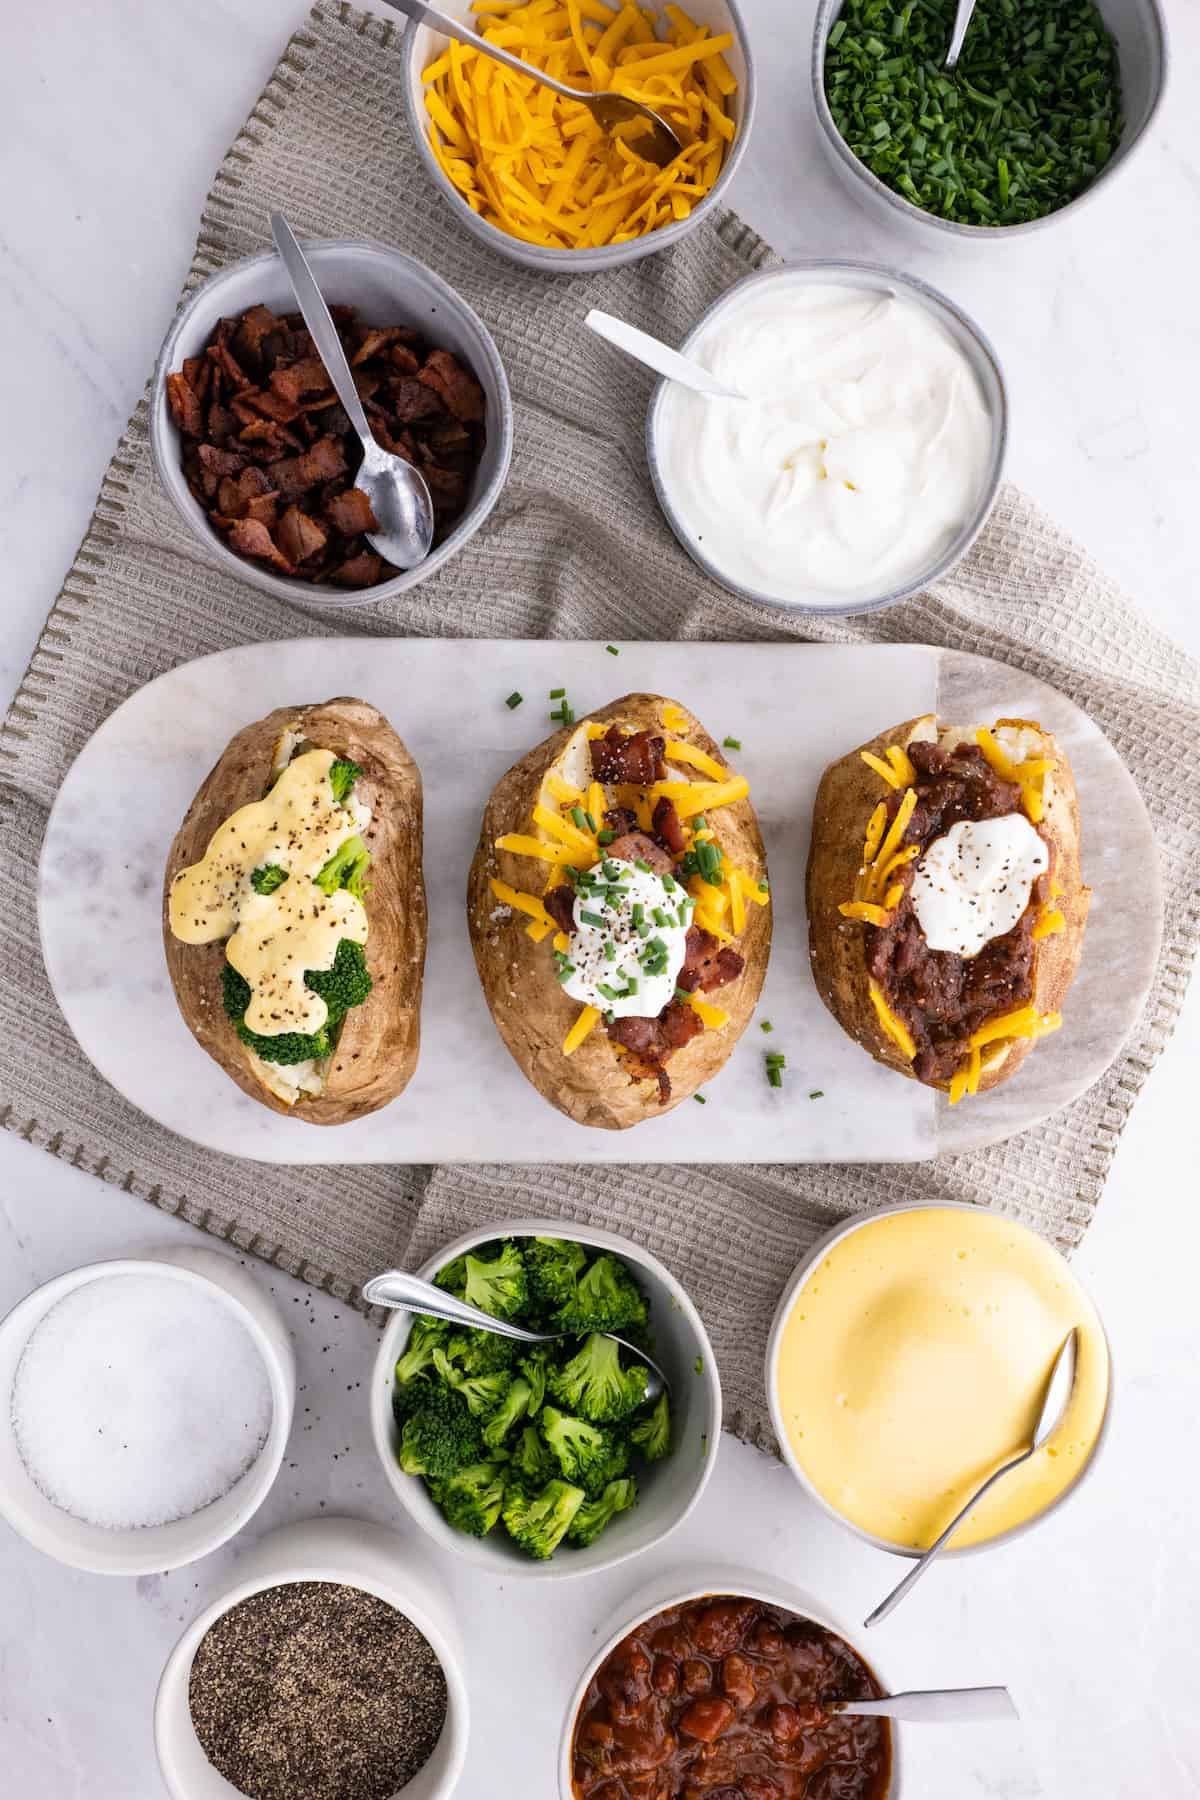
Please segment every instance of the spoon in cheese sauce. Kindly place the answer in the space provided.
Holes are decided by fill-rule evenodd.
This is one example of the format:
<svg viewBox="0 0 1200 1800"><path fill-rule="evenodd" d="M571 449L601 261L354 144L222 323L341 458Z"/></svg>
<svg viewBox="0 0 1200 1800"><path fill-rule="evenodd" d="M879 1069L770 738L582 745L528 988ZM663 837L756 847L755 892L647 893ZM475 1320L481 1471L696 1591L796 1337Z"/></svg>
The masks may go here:
<svg viewBox="0 0 1200 1800"><path fill-rule="evenodd" d="M985 1480L903 1579L864 1620L864 1627L871 1627L888 1616L923 1575L972 1510L992 1487L1012 1471L1027 1462L1056 1431L1071 1400L1075 1377L1079 1330L1077 1326L1071 1329L1059 1350L1053 1365L1032 1441L1027 1449L1005 1463Z"/></svg>

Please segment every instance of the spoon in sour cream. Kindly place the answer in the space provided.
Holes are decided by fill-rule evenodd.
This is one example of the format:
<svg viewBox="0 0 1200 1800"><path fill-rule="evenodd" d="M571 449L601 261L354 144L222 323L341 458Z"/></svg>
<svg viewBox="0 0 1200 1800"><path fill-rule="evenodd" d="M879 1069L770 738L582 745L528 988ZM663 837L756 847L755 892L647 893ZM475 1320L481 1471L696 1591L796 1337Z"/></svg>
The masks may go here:
<svg viewBox="0 0 1200 1800"><path fill-rule="evenodd" d="M677 382L694 392L711 397L744 400L745 395L720 383L703 365L673 349L651 335L601 310L591 309L583 321L588 328L636 361L660 375Z"/></svg>

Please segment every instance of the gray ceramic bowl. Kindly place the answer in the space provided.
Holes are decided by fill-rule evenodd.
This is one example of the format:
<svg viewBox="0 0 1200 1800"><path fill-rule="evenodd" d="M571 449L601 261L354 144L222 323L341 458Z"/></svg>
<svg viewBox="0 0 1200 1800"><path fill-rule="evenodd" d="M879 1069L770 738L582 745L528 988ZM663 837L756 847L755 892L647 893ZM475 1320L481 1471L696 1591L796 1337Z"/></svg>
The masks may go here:
<svg viewBox="0 0 1200 1800"><path fill-rule="evenodd" d="M417 151L431 179L464 228L482 244L522 265L546 273L585 274L630 263L672 246L720 205L748 145L755 107L755 75L748 34L735 0L695 0L686 7L689 16L710 29L712 35L731 33L735 42L726 57L739 86L732 100L736 130L717 181L687 218L622 244L582 250L558 249L530 244L496 227L473 212L444 173L428 145L429 119L423 96L422 71L446 46L447 40L429 26L409 23L404 38L406 65L403 95L407 119ZM442 10L454 18L474 20L468 0L442 0Z"/></svg>
<svg viewBox="0 0 1200 1800"><path fill-rule="evenodd" d="M679 347L686 355L714 319L740 303L749 290L767 283L794 282L857 286L885 292L896 290L929 310L962 350L979 381L993 424L990 456L976 506L950 545L904 586L865 598L818 603L789 599L742 584L708 557L675 503L658 449L670 382L661 379L651 396L646 425L647 459L658 502L675 535L693 560L714 580L730 591L787 614L848 616L880 610L923 590L944 576L963 558L984 526L998 492L1007 444L1008 408L1006 384L996 352L980 328L946 296L912 276L885 267L862 263L803 259L746 278L729 289L700 319Z"/></svg>
<svg viewBox="0 0 1200 1800"><path fill-rule="evenodd" d="M821 139L835 169L853 196L870 209L938 236L979 241L1010 238L1040 229L1076 210L1107 187L1145 136L1165 91L1168 59L1166 20L1158 0L1097 0L1098 9L1116 40L1123 88L1125 124L1118 148L1095 182L1065 206L1038 219L1006 226L977 226L945 220L908 201L876 177L850 150L834 123L825 93L824 63L827 40L844 0L819 0L811 61L812 90Z"/></svg>
<svg viewBox="0 0 1200 1800"><path fill-rule="evenodd" d="M454 351L469 365L485 391L487 440L467 508L452 532L420 565L371 588L345 591L279 575L234 553L210 523L190 491L182 470L179 434L166 404L166 376L203 347L220 318L239 314L257 302L280 314L298 310L282 263L273 250L231 264L200 286L179 311L160 352L150 402L150 437L158 474L181 516L209 557L231 574L288 603L339 612L377 603L408 591L440 568L472 537L494 507L504 483L511 458L513 427L512 405L507 379L495 344L479 317L448 284L418 261L383 244L364 240L307 241L304 247L326 300L355 305L366 322L382 325L405 323L423 331L435 345Z"/></svg>

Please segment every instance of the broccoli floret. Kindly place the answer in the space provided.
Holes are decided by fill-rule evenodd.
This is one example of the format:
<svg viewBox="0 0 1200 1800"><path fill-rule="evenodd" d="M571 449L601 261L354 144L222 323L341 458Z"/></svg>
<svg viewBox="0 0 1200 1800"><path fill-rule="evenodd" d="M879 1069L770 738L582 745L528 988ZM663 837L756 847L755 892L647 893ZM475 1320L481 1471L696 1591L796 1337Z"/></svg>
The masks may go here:
<svg viewBox="0 0 1200 1800"><path fill-rule="evenodd" d="M540 1428L565 1480L583 1487L589 1497L598 1497L608 1483L624 1474L628 1459L628 1449L625 1439L611 1429L564 1414L547 1405L541 1413Z"/></svg>
<svg viewBox="0 0 1200 1800"><path fill-rule="evenodd" d="M324 1026L314 1034L291 1032L269 1035L254 1032L245 1023L244 1016L251 999L251 986L230 962L224 964L222 973L224 1009L236 1028L239 1038L265 1061L284 1066L325 1059L334 1052L337 1028L348 1009L364 1001L373 987L362 946L344 938L339 943L333 967L327 971L307 970L304 983L326 1001L328 1017Z"/></svg>
<svg viewBox="0 0 1200 1800"><path fill-rule="evenodd" d="M560 1239L540 1237L522 1240L522 1252L527 1271L531 1306L541 1315L550 1316L573 1300L578 1279L586 1263L586 1251L581 1244Z"/></svg>
<svg viewBox="0 0 1200 1800"><path fill-rule="evenodd" d="M330 767L329 778L335 801L340 804L344 804L356 781L363 771L359 765L348 759L337 759Z"/></svg>
<svg viewBox="0 0 1200 1800"><path fill-rule="evenodd" d="M586 1338L578 1353L564 1365L550 1373L549 1386L553 1399L593 1423L616 1422L636 1410L645 1401L649 1370L639 1363L623 1370L618 1346L612 1338L594 1332Z"/></svg>
<svg viewBox="0 0 1200 1800"><path fill-rule="evenodd" d="M545 1348L537 1347L521 1358L518 1366L530 1385L531 1393L527 1411L529 1418L535 1417L543 1405L550 1368L549 1354Z"/></svg>
<svg viewBox="0 0 1200 1800"><path fill-rule="evenodd" d="M630 1477L608 1483L599 1498L584 1501L576 1513L568 1530L567 1537L570 1543L583 1547L593 1542L617 1514L632 1507L637 1501L637 1489L635 1479Z"/></svg>
<svg viewBox="0 0 1200 1800"><path fill-rule="evenodd" d="M540 1560L550 1557L565 1535L585 1498L582 1488L552 1479L537 1493L531 1496L518 1484L510 1484L506 1490L502 1512L503 1523L510 1536L529 1555Z"/></svg>
<svg viewBox="0 0 1200 1800"><path fill-rule="evenodd" d="M571 1331L621 1331L645 1325L648 1315L647 1303L627 1269L616 1257L606 1253L596 1259L579 1280L574 1295L556 1314L556 1321L561 1329Z"/></svg>
<svg viewBox="0 0 1200 1800"><path fill-rule="evenodd" d="M519 1374L511 1383L506 1394L496 1411L487 1418L484 1424L482 1434L485 1446L495 1453L502 1450L506 1436L526 1414L532 1390L527 1380Z"/></svg>
<svg viewBox="0 0 1200 1800"><path fill-rule="evenodd" d="M251 871L251 882L255 891L261 895L269 895L277 890L288 879L288 871L278 865L268 864Z"/></svg>
<svg viewBox="0 0 1200 1800"><path fill-rule="evenodd" d="M482 1460L482 1445L478 1426L462 1397L450 1389L422 1378L402 1430L398 1461L405 1473L424 1476L431 1482L448 1481L459 1469Z"/></svg>
<svg viewBox="0 0 1200 1800"><path fill-rule="evenodd" d="M651 1461L659 1460L669 1454L671 1447L671 1429L668 1396L664 1390L646 1416L632 1424L629 1431L630 1439L646 1458Z"/></svg>
<svg viewBox="0 0 1200 1800"><path fill-rule="evenodd" d="M531 1490L535 1491L557 1475L557 1465L534 1426L526 1425L511 1460L510 1469L514 1478L524 1482Z"/></svg>
<svg viewBox="0 0 1200 1800"><path fill-rule="evenodd" d="M332 1031L350 1009L364 1002L372 990L373 982L367 969L364 946L344 937L339 942L332 968L324 971L312 970L306 972L304 984L326 1001L328 1011L325 1030Z"/></svg>
<svg viewBox="0 0 1200 1800"><path fill-rule="evenodd" d="M370 863L370 853L364 840L356 834L344 842L328 860L315 878L316 885L327 895L331 895L345 888L361 901L365 896L364 878Z"/></svg>
<svg viewBox="0 0 1200 1800"><path fill-rule="evenodd" d="M450 1336L445 1346L446 1356L466 1375L488 1374L503 1369L511 1369L517 1358L520 1347L516 1341L501 1337L493 1333L468 1328L456 1331Z"/></svg>
<svg viewBox="0 0 1200 1800"><path fill-rule="evenodd" d="M414 1321L403 1353L395 1365L395 1381L398 1387L405 1387L432 1366L434 1351L442 1345L447 1334L447 1327L443 1322L424 1317L417 1317Z"/></svg>
<svg viewBox="0 0 1200 1800"><path fill-rule="evenodd" d="M527 1281L521 1255L515 1244L506 1241L493 1261L485 1261L471 1253L456 1259L438 1274L435 1283L495 1317L510 1319L526 1308L528 1297Z"/></svg>
<svg viewBox="0 0 1200 1800"><path fill-rule="evenodd" d="M505 1401L513 1379L507 1370L499 1370L486 1374L467 1376L450 1361L444 1350L439 1347L434 1349L432 1360L437 1373L445 1383L459 1394L475 1416L491 1413Z"/></svg>
<svg viewBox="0 0 1200 1800"><path fill-rule="evenodd" d="M502 1463L482 1462L464 1467L438 1488L436 1499L441 1511L449 1524L456 1529L477 1537L484 1537L492 1529L500 1515L505 1493L505 1477Z"/></svg>

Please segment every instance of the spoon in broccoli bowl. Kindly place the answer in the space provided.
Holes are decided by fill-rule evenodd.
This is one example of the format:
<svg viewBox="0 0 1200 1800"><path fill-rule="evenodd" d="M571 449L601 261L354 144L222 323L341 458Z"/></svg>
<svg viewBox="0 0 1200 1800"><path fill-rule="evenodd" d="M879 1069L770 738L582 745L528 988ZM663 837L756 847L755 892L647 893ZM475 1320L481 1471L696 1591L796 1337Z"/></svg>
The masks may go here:
<svg viewBox="0 0 1200 1800"><path fill-rule="evenodd" d="M368 1303L403 1310L527 1343L545 1343L572 1337L591 1335L591 1328L582 1326L577 1329L542 1332L527 1329L495 1316L459 1298L442 1288L403 1271L391 1270L370 1279L363 1285L363 1296ZM664 1372L642 1346L633 1343L614 1332L598 1332L634 1357L646 1369L645 1400L652 1401L671 1389Z"/></svg>

